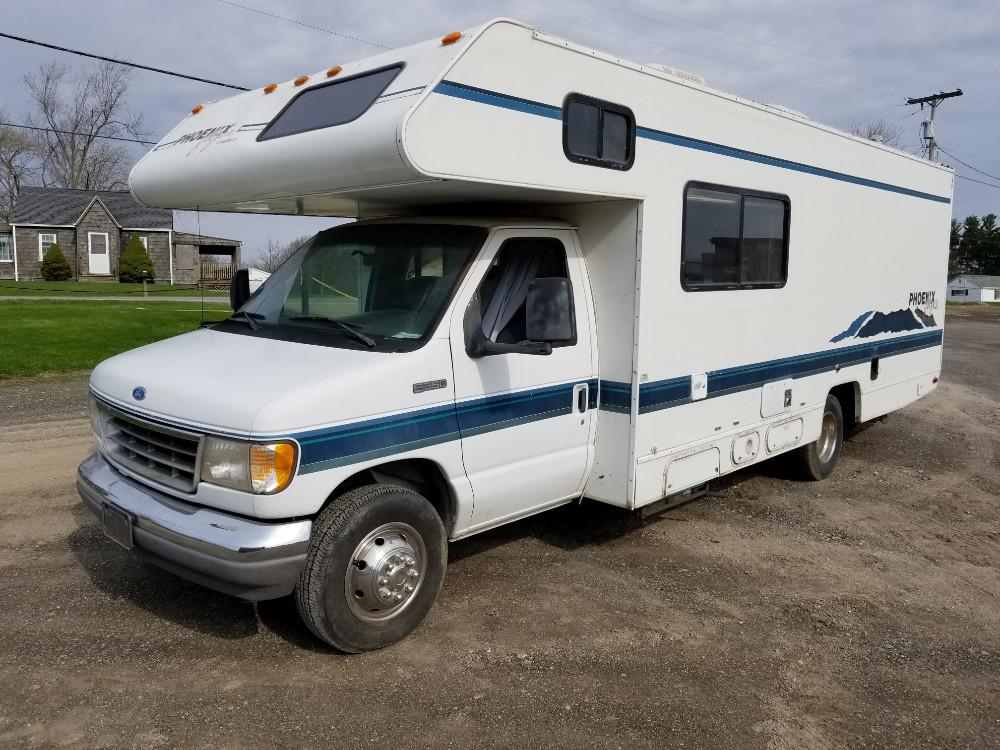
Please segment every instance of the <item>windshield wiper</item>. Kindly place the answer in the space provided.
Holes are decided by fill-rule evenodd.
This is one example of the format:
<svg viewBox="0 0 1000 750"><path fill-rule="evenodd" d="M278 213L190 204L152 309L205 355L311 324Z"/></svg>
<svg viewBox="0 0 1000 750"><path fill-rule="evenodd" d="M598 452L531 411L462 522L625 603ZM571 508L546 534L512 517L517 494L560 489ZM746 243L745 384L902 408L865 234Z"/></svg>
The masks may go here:
<svg viewBox="0 0 1000 750"><path fill-rule="evenodd" d="M257 331L260 326L256 321L266 319L265 315L243 311L238 311L227 319L239 322L244 322L250 327L251 331Z"/></svg>
<svg viewBox="0 0 1000 750"><path fill-rule="evenodd" d="M370 348L374 348L376 344L375 340L366 335L356 328L356 326L339 320L323 316L290 316L288 320L321 322L335 327L352 338Z"/></svg>

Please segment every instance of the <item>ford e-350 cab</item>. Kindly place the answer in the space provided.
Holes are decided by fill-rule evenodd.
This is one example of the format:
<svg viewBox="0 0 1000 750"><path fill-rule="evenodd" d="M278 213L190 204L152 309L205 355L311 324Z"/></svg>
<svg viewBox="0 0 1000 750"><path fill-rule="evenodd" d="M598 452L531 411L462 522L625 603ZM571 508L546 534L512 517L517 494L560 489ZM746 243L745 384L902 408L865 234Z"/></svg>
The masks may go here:
<svg viewBox="0 0 1000 750"><path fill-rule="evenodd" d="M845 428L900 408L935 389L939 378L953 173L944 167L829 128L797 114L712 89L695 76L657 65L635 65L505 19L199 106L139 162L130 176L131 191L145 204L169 208L363 218L320 233L296 251L252 296L243 271L233 281L229 319L106 360L92 372L90 405L98 451L79 467L78 489L111 538L169 571L251 601L293 594L304 621L319 638L347 652L380 647L402 638L422 620L443 584L448 542L584 497L630 510L658 508L720 476L787 452L807 479L827 477L840 455Z"/></svg>

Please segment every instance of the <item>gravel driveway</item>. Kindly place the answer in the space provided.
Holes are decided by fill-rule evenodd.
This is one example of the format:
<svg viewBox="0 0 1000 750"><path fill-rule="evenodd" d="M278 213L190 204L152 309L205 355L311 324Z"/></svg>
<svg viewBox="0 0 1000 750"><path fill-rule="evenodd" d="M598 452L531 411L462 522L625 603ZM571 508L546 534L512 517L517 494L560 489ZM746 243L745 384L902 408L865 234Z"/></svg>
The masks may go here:
<svg viewBox="0 0 1000 750"><path fill-rule="evenodd" d="M787 481L771 463L736 474L709 496L646 521L596 504L571 506L451 545L448 575L438 603L423 626L403 643L380 652L348 657L331 652L310 637L287 599L255 606L213 593L137 563L107 539L73 492L75 466L91 449L83 377L4 382L0 421L0 746L172 747L183 746L477 747L770 748L899 747L1000 747L1000 309L948 310L945 381L933 395L852 437L832 478L816 484Z"/></svg>

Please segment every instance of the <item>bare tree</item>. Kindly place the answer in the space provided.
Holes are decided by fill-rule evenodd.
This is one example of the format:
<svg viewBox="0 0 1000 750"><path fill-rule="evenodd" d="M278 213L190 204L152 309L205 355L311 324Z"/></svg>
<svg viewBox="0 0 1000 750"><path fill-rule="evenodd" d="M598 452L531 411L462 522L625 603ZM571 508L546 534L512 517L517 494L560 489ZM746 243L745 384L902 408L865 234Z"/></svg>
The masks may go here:
<svg viewBox="0 0 1000 750"><path fill-rule="evenodd" d="M903 131L902 127L888 123L881 119L873 122L855 124L848 129L850 133L865 139L875 141L894 148L903 149L902 139Z"/></svg>
<svg viewBox="0 0 1000 750"><path fill-rule="evenodd" d="M251 262L255 267L270 273L274 272L290 255L308 240L310 236L300 236L286 243L280 243L269 237L264 246L253 254Z"/></svg>
<svg viewBox="0 0 1000 750"><path fill-rule="evenodd" d="M74 71L63 63L51 62L41 65L37 72L23 78L34 108L28 119L29 124L50 129L34 138L40 164L40 177L43 184L61 187L91 189L113 189L124 187L132 160L126 146L97 137L100 136L143 138L142 116L129 111L127 100L132 70L112 63L103 63Z"/></svg>
<svg viewBox="0 0 1000 750"><path fill-rule="evenodd" d="M34 145L28 136L12 128L0 126L0 221L9 222L12 214L14 202L20 187L33 177L36 170ZM7 121L6 115L0 110L0 121Z"/></svg>

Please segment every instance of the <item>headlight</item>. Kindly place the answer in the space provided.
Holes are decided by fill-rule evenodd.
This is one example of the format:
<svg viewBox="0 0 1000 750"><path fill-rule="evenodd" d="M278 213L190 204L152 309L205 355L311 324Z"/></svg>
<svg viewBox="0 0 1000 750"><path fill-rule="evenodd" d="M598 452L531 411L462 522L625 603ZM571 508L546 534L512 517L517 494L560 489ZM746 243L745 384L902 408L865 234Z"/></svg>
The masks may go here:
<svg viewBox="0 0 1000 750"><path fill-rule="evenodd" d="M296 467L297 451L296 445L290 442L252 443L208 436L205 440L202 459L201 476L202 481L256 494L272 494L283 490L291 481Z"/></svg>

